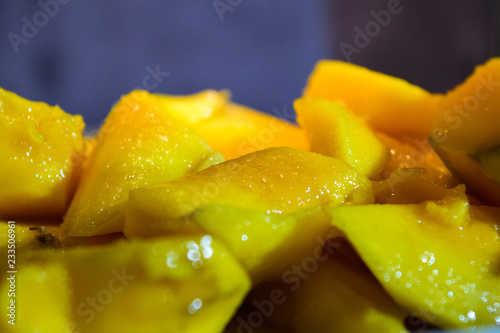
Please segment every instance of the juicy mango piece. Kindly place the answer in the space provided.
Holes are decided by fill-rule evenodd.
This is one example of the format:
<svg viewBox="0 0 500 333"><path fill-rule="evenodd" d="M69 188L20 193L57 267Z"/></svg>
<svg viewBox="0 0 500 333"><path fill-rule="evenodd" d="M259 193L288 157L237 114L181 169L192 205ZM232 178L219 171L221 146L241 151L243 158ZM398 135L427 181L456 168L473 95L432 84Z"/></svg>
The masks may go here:
<svg viewBox="0 0 500 333"><path fill-rule="evenodd" d="M327 236L331 229L331 218L325 211L320 208L309 209L305 210L301 209L293 213L284 214L229 207L207 205L199 209L187 218L188 223L192 223L205 232L215 235L224 240L229 249L234 253L249 273L255 285L261 281L279 279L283 273L292 265L312 253L315 247Z"/></svg>
<svg viewBox="0 0 500 333"><path fill-rule="evenodd" d="M327 233L330 227L329 218L318 206L331 206L343 204L369 203L373 201L370 184L367 179L357 174L353 168L339 160L313 153L287 148L270 148L233 160L227 161L186 177L164 184L135 189L131 192L128 203L129 207L124 232L127 237L149 237L180 232L203 230L224 239L233 252L237 254L256 282L278 272L316 243L316 238ZM288 244L294 244L292 249Z"/></svg>
<svg viewBox="0 0 500 333"><path fill-rule="evenodd" d="M220 152L226 159L233 159L252 152L272 147L286 146L298 149L308 150L309 144L303 130L294 125L276 117L230 102L230 95L228 91L222 91L206 90L193 95L185 96L158 95L162 103L168 111L187 126L195 130L215 150Z"/></svg>
<svg viewBox="0 0 500 333"><path fill-rule="evenodd" d="M134 91L124 97L114 106L98 134L99 139L94 151L85 164L83 175L74 199L64 219L63 228L72 236L89 236L122 231L125 218L125 207L129 190L141 186L160 183L181 177L197 169L213 151L202 138L193 131L176 121L162 106L157 96L144 91Z"/></svg>
<svg viewBox="0 0 500 333"><path fill-rule="evenodd" d="M194 128L206 141L213 149L219 151L228 159L233 159L252 152L272 147L279 147L284 146L302 150L309 150L309 143L304 131L296 126L278 118L260 112L238 104L230 103L226 107L226 113L215 115L207 121L198 124Z"/></svg>
<svg viewBox="0 0 500 333"><path fill-rule="evenodd" d="M328 60L318 62L310 77L304 92L304 96L315 98L322 98L340 103L363 119L374 129L395 137L411 137L424 138L428 136L433 118L436 111L436 106L440 99L440 95L433 95L417 86L411 84L403 80L370 70L366 68L345 62Z"/></svg>
<svg viewBox="0 0 500 333"><path fill-rule="evenodd" d="M191 175L165 183L131 190L129 202L129 213L136 209L147 211L152 218L148 223L154 223L154 217L162 220L167 219L183 218L203 206L209 204L284 214L293 212L298 209L329 205L338 205L346 203L370 203L373 199L370 183L365 177L361 176L350 166L339 160L313 153L285 147L269 148L218 164ZM159 229L163 229L171 227L160 221ZM134 227L130 220L126 228Z"/></svg>
<svg viewBox="0 0 500 333"><path fill-rule="evenodd" d="M390 177L384 180L373 183L373 189L375 197L375 202L381 204L415 204L430 200L441 200L452 190L442 186L436 185L426 169L416 168L400 168L391 173Z"/></svg>
<svg viewBox="0 0 500 333"><path fill-rule="evenodd" d="M200 234L145 242L140 241L123 242L110 246L72 249L62 253L50 252L39 253L31 261L23 263L23 269L17 273L16 309L18 318L14 331L3 319L3 332L74 332L78 330L87 332L221 332L242 301L250 286L249 278L240 265L219 242L206 235ZM10 301L7 296L8 280L3 280L1 302L4 309Z"/></svg>
<svg viewBox="0 0 500 333"><path fill-rule="evenodd" d="M472 75L464 82L446 94L441 103L434 120L432 133L429 138L429 142L451 171L461 179L475 195L488 204L500 206L500 172L498 168L500 156L500 115L498 111L500 107L500 58L495 58L482 65L477 67Z"/></svg>
<svg viewBox="0 0 500 333"><path fill-rule="evenodd" d="M167 110L185 124L194 125L199 123L214 116L220 115L225 113L225 109L230 99L230 93L226 90L219 91L211 90L206 90L195 94L185 96L181 96L158 94L160 101L166 110Z"/></svg>
<svg viewBox="0 0 500 333"><path fill-rule="evenodd" d="M371 205L351 207L335 207L330 210L334 225L343 231L372 272L391 296L400 304L420 317L442 328L458 328L472 326L477 328L498 324L500 320L500 273L498 269L500 262L500 236L498 232L500 221L500 208L469 205L461 186L454 193L437 202L429 201L421 204L399 205Z"/></svg>
<svg viewBox="0 0 500 333"><path fill-rule="evenodd" d="M226 160L225 158L220 152L216 151L208 155L206 159L198 166L194 172L202 171L203 170L213 165L215 165L223 162Z"/></svg>
<svg viewBox="0 0 500 333"><path fill-rule="evenodd" d="M82 132L85 124L80 116L73 116L66 113L58 106L50 106L42 102L29 101L13 93L0 88L0 126L2 130L0 134L0 155L2 159L0 167L0 218L9 219L32 217L59 217L63 216L74 193L79 175L83 155L83 141Z"/></svg>
<svg viewBox="0 0 500 333"><path fill-rule="evenodd" d="M281 282L268 284L257 287L256 291L251 292L246 301L255 306L255 311L259 311L268 317L271 322L278 324L288 324L294 333L323 332L387 332L400 333L409 331L405 328L404 320L410 314L393 301L381 287L377 281L365 267L359 268L354 266L337 252L337 246L342 246L334 240L329 240L329 245L324 247L328 250L315 257L309 256L308 260L303 262L302 266L293 266L294 272L290 271Z"/></svg>
<svg viewBox="0 0 500 333"><path fill-rule="evenodd" d="M380 174L385 178L389 177L391 173L399 169L412 169L421 168L426 170L428 175L433 182L439 185L449 187L454 187L460 184L458 180L448 169L433 149L427 140L415 139L407 142L398 140L390 137L382 133L375 133L379 140L387 146L390 152L389 159Z"/></svg>
<svg viewBox="0 0 500 333"><path fill-rule="evenodd" d="M372 178L377 176L384 166L388 158L388 150L376 137L372 132L361 123L347 110L338 104L322 99L304 98L300 98L293 103L297 113L297 120L300 126L305 129L309 139L311 151L325 155L337 158L351 165L362 175Z"/></svg>

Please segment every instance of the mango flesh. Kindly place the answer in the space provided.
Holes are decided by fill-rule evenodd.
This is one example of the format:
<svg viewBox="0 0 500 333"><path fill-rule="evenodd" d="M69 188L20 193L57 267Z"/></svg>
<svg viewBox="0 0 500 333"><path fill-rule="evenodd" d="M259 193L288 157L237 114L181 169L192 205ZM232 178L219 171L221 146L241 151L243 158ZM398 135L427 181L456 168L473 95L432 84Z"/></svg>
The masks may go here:
<svg viewBox="0 0 500 333"><path fill-rule="evenodd" d="M339 61L323 60L317 63L309 79L304 91L304 96L314 98L322 98L340 103L364 120L370 126L374 129L394 137L405 137L426 138L429 133L434 115L436 111L436 106L440 99L440 95L433 95L426 91L401 79L380 73L352 64Z"/></svg>
<svg viewBox="0 0 500 333"><path fill-rule="evenodd" d="M500 104L500 58L494 58L480 66L476 67L474 73L461 84L446 94L439 106L439 110L435 117L429 141L437 153L452 172L460 178L474 194L487 204L500 206L500 171L497 167L500 154L500 115L498 111Z"/></svg>
<svg viewBox="0 0 500 333"><path fill-rule="evenodd" d="M500 257L500 237L498 231L500 224L500 209L486 206L470 206L463 192L463 185L439 202L428 201L421 204L397 205L373 205L332 208L330 211L334 225L343 231L356 250L378 280L394 300L418 316L444 329L471 327L478 328L498 324L500 320L500 274L498 270Z"/></svg>
<svg viewBox="0 0 500 333"><path fill-rule="evenodd" d="M185 175L196 170L213 151L200 136L174 119L159 101L158 97L143 91L135 91L123 97L113 108L97 136L97 144L91 156L87 159L81 181L73 201L64 219L63 227L70 236L90 236L118 232L122 231L125 218L125 207L129 190L137 187L165 182Z"/></svg>
<svg viewBox="0 0 500 333"><path fill-rule="evenodd" d="M392 172L389 178L377 182L373 182L373 190L375 197L375 202L379 204L415 204L430 200L441 200L452 190L443 186L437 185L429 174L426 169L418 168L401 168Z"/></svg>
<svg viewBox="0 0 500 333"><path fill-rule="evenodd" d="M331 230L330 217L324 210L317 208L305 210L301 209L293 213L283 214L246 209L208 205L199 209L187 218L188 223L193 223L204 231L217 236L224 241L228 247L240 261L252 278L254 284L264 281L279 279L286 270L293 264L300 261L305 257L310 255L317 246L324 240Z"/></svg>
<svg viewBox="0 0 500 333"><path fill-rule="evenodd" d="M354 167L361 175L373 178L377 176L387 162L389 150L378 140L374 134L359 121L347 110L338 104L322 99L304 98L300 98L293 103L297 113L297 120L300 126L306 130L310 143L310 151L337 158Z"/></svg>
<svg viewBox="0 0 500 333"><path fill-rule="evenodd" d="M101 332L221 332L242 301L250 286L250 282L246 273L220 242L203 234L144 242L122 242L114 245L89 248L76 248L61 253L47 252L39 253L30 261L24 263L17 275L16 308L18 319L14 327L2 320L2 332L64 332L68 331ZM7 306L9 300L7 296L8 281L4 280L0 289L2 307Z"/></svg>
<svg viewBox="0 0 500 333"><path fill-rule="evenodd" d="M0 218L7 219L34 217L38 218L63 216L70 202L77 184L83 153L83 139L82 134L84 123L81 116L73 116L66 113L58 106L50 106L42 102L29 101L13 93L0 88L0 154L2 161L0 168Z"/></svg>
<svg viewBox="0 0 500 333"><path fill-rule="evenodd" d="M230 100L230 93L226 90L219 91L211 90L206 90L190 95L182 96L158 94L159 99L165 109L174 116L178 118L182 122L187 125L195 125L208 119L214 116L220 115L225 113L225 109Z"/></svg>
<svg viewBox="0 0 500 333"><path fill-rule="evenodd" d="M284 278L279 283L271 283L260 286L248 296L246 302L254 306L254 311L260 311L276 324L288 324L294 333L313 332L408 332L404 325L404 320L410 314L394 302L365 267L358 267L351 264L350 259L339 254L339 248L346 245L334 239L330 239L321 254L315 257L311 256L299 266L294 266Z"/></svg>
<svg viewBox="0 0 500 333"><path fill-rule="evenodd" d="M340 160L291 148L270 148L216 165L202 171L165 184L135 189L131 192L128 203L129 207L124 232L127 237L152 237L169 234L203 230L218 236L225 241L249 271L255 282L276 274L280 274L282 267L294 261L316 243L316 238L327 233L329 229L329 218L318 206L371 203L373 199L369 181L360 175L351 167Z"/></svg>
<svg viewBox="0 0 500 333"><path fill-rule="evenodd" d="M431 180L437 184L442 186L451 187L457 186L459 183L458 179L454 176L442 161L440 157L431 146L427 140L421 139L416 139L408 141L403 141L392 138L382 133L376 133L377 138L389 148L389 159L380 174L383 178L387 178L394 171L400 169L411 169L420 168L426 170Z"/></svg>
<svg viewBox="0 0 500 333"><path fill-rule="evenodd" d="M252 152L272 147L286 146L298 149L308 150L309 144L303 130L279 118L279 114L269 115L231 102L229 92L224 90L220 91L206 90L192 95L184 96L158 95L162 103L169 112L184 124L197 132L214 150L219 151L226 159L233 159ZM277 108L272 112L278 112Z"/></svg>
<svg viewBox="0 0 500 333"><path fill-rule="evenodd" d="M191 175L162 184L134 189L130 194L129 213L135 209L151 212L150 217L167 218L182 218L204 205L210 204L278 213L291 213L298 209L329 205L339 205L345 203L366 203L373 199L369 182L365 177L361 176L350 166L340 160L313 153L285 147L280 148L269 148L218 164ZM133 223L127 223L127 227L133 227ZM168 224L160 228L169 229Z"/></svg>
<svg viewBox="0 0 500 333"><path fill-rule="evenodd" d="M304 131L296 126L278 118L235 103L228 103L224 114L215 115L206 122L203 122L194 127L195 131L200 134L213 149L219 151L228 159L233 159L249 153L273 147L279 147L283 146L303 150L309 150L309 143Z"/></svg>

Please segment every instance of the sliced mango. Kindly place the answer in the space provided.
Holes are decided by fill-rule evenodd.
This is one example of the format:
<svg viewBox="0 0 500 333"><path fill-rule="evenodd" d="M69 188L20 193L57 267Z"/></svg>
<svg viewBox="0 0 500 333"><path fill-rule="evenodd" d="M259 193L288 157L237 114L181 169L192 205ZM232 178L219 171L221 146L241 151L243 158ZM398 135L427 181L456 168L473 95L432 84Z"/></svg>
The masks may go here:
<svg viewBox="0 0 500 333"><path fill-rule="evenodd" d="M97 145L86 163L81 182L74 199L64 219L63 227L70 236L90 236L122 231L125 217L125 206L129 190L136 187L164 182L181 177L197 169L213 151L200 136L177 121L162 106L158 97L143 91L135 91L123 97L113 108L98 134Z"/></svg>
<svg viewBox="0 0 500 333"><path fill-rule="evenodd" d="M500 273L498 269L500 262L500 237L498 232L500 225L500 208L481 206L470 206L464 193L464 188L461 186L441 201L429 201L421 204L401 205L373 205L345 207L335 207L330 210L334 225L342 230L375 276L391 296L400 304L416 315L444 329L469 327L479 328L500 323Z"/></svg>
<svg viewBox="0 0 500 333"><path fill-rule="evenodd" d="M74 193L84 155L82 134L84 123L81 117L67 114L58 106L50 106L42 102L36 102L25 99L13 93L0 88L0 154L2 158L0 169L0 218L9 219L32 217L40 218L47 217L60 217L64 215Z"/></svg>
<svg viewBox="0 0 500 333"><path fill-rule="evenodd" d="M375 197L375 202L381 204L415 204L430 200L441 200L452 190L436 184L432 179L426 169L418 168L400 168L391 173L390 177L384 180L373 183L373 189Z"/></svg>
<svg viewBox="0 0 500 333"><path fill-rule="evenodd" d="M250 108L230 102L230 93L224 90L220 91L206 90L193 95L183 96L158 95L163 105L170 113L187 126L195 130L214 150L219 151L226 159L232 159L259 150L272 147L286 146L298 149L308 150L309 144L303 130L275 116L269 115Z"/></svg>
<svg viewBox="0 0 500 333"><path fill-rule="evenodd" d="M432 120L436 110L436 106L440 99L440 95L433 95L426 91L401 79L373 71L363 67L341 61L323 60L316 64L304 91L304 96L315 98L322 98L340 103L363 119L374 129L395 137L407 137L426 138L430 131Z"/></svg>
<svg viewBox="0 0 500 333"><path fill-rule="evenodd" d="M369 181L360 175L350 166L339 160L309 152L284 147L282 148L270 148L221 163L186 177L163 184L134 189L130 194L128 216L146 213L140 222L131 218L127 223L125 233L132 236L135 232L148 234L148 229L175 230L177 225L171 223L176 219L183 219L197 209L208 204L282 214L291 213L298 209L329 205L339 205L345 203L372 203L373 197Z"/></svg>
<svg viewBox="0 0 500 333"><path fill-rule="evenodd" d="M217 152L213 152L207 156L207 158L198 166L194 172L202 171L203 170L213 165L215 165L223 162L226 160L225 158L220 152L216 151Z"/></svg>
<svg viewBox="0 0 500 333"><path fill-rule="evenodd" d="M23 263L23 269L18 271L16 283L16 326L11 326L4 320L0 323L3 332L88 332L221 332L242 301L250 286L249 278L240 265L220 243L207 235L196 235L144 242L140 241L124 242L110 246L72 249L62 253L48 252L39 253L30 261ZM1 303L4 310L9 302L7 291L9 285L8 280L3 280L1 287Z"/></svg>
<svg viewBox="0 0 500 333"><path fill-rule="evenodd" d="M316 243L316 237L327 234L330 227L329 218L318 206L333 206L343 204L371 203L373 199L369 182L351 167L339 160L313 153L287 148L270 148L233 160L227 161L186 177L165 184L135 189L130 194L128 212L124 232L127 237L150 237L181 232L206 231L223 239L247 268L255 282L280 273L283 267L294 261Z"/></svg>
<svg viewBox="0 0 500 333"><path fill-rule="evenodd" d="M157 95L164 108L181 121L187 125L195 125L208 119L225 113L225 109L230 99L230 93L226 90L219 91L211 90L206 90L195 94L183 96L159 94Z"/></svg>
<svg viewBox="0 0 500 333"><path fill-rule="evenodd" d="M318 246L331 230L331 218L324 210L317 208L305 210L301 209L293 213L284 214L229 207L207 205L199 209L186 219L204 231L215 235L224 240L229 249L234 253L249 273L255 284L261 281L279 279L283 273L293 264L300 261L305 257L310 255L314 248Z"/></svg>
<svg viewBox="0 0 500 333"><path fill-rule="evenodd" d="M391 299L376 280L365 267L352 266L348 260L340 255L337 250L342 245L334 240L329 240L330 245L326 246L327 251L320 252L317 256L310 255L301 265L290 267L280 282L270 283L260 286L248 296L246 302L254 306L254 313L265 315L272 323L284 325L288 324L294 333L319 332L391 332L395 333L408 332L404 324L404 319L410 314ZM252 317L244 318L247 324L251 324Z"/></svg>
<svg viewBox="0 0 500 333"><path fill-rule="evenodd" d="M415 139L408 141L401 141L390 137L382 133L376 133L377 138L388 147L390 151L390 156L388 161L380 173L384 178L388 178L391 173L399 169L413 169L420 168L425 169L430 179L435 183L442 186L451 187L456 187L459 183L458 179L451 173L433 149L427 140L421 139Z"/></svg>
<svg viewBox="0 0 500 333"><path fill-rule="evenodd" d="M446 94L439 106L439 110L434 119L432 132L429 138L429 142L451 171L463 181L473 193L485 203L500 206L500 172L498 168L500 156L500 114L498 110L500 106L500 58L493 58L483 65L477 67L472 75L464 82Z"/></svg>
<svg viewBox="0 0 500 333"><path fill-rule="evenodd" d="M361 175L373 178L377 176L387 162L389 150L378 140L375 135L342 106L324 99L300 98L293 103L297 113L297 120L300 126L306 130L310 143L310 151L337 158L353 166Z"/></svg>
<svg viewBox="0 0 500 333"><path fill-rule="evenodd" d="M304 131L296 126L278 118L252 109L238 104L231 103L226 106L226 113L215 115L205 122L200 123L194 128L206 141L213 149L219 151L228 159L233 159L252 152L272 147L279 147L284 146L304 150L309 150L309 144Z"/></svg>

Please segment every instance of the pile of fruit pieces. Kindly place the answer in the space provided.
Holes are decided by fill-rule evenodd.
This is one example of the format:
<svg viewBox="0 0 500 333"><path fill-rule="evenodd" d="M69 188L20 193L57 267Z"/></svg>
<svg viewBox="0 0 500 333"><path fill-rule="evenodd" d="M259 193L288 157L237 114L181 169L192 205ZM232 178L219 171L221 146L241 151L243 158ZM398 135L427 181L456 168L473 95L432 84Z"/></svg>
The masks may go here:
<svg viewBox="0 0 500 333"><path fill-rule="evenodd" d="M7 323L8 317L0 320L0 332L401 332L460 328L479 329L500 324L500 59L492 59L477 69L466 81L446 94L432 94L403 80L340 61L320 60L310 77L302 97L294 102L298 126L229 101L229 92L209 90L188 96L174 96L134 91L119 99L94 137L83 137L83 118L67 114L58 107L28 100L0 89L0 165L1 269L0 298L3 311L10 305L7 259L9 220L15 221L16 285L15 292L16 326Z"/></svg>

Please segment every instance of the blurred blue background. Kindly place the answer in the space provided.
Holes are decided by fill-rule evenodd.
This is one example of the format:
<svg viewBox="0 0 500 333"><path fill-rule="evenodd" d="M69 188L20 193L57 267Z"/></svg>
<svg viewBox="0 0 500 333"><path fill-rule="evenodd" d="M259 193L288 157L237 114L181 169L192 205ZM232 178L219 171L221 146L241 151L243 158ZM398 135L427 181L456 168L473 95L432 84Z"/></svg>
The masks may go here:
<svg viewBox="0 0 500 333"><path fill-rule="evenodd" d="M499 18L496 2L471 0L430 2L405 0L399 1L399 13L391 15L390 22L369 39L369 43L347 57L341 46L348 44L355 47L356 27L364 30L376 13L386 10L395 0L277 1L249 0L167 1L143 1L51 0L29 1L1 0L0 5L0 85L27 98L59 105L68 112L83 114L87 123L97 126L121 95L143 84L144 79L156 70L157 81L150 77L145 81L153 91L175 94L188 94L208 88L232 90L234 100L266 112L286 107L291 110L293 100L299 96L316 61L322 58L346 59L373 69L401 77L435 92L447 91L466 77L475 66L497 52L498 25L493 17Z"/></svg>

